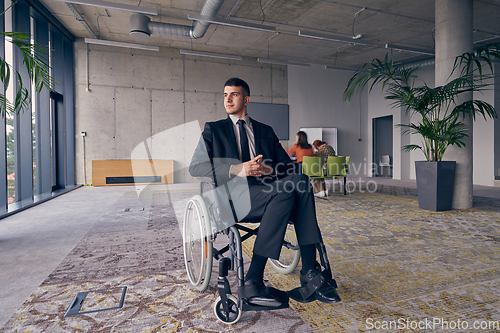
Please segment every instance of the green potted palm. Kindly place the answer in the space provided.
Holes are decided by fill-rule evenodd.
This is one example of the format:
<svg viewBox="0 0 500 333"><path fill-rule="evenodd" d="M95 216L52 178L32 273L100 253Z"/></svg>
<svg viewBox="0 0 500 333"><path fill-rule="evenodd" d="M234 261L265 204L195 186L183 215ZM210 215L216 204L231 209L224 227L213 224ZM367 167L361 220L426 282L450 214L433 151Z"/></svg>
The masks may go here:
<svg viewBox="0 0 500 333"><path fill-rule="evenodd" d="M407 67L393 63L392 54L387 54L384 60L376 59L366 64L351 77L344 92L344 101L349 102L356 92L362 92L369 84L369 91L380 84L385 94L384 98L392 102L392 107L402 107L410 119L409 124L397 124L402 130L402 135L417 134L422 138L421 144L410 144L402 147L403 153L421 149L427 161L416 161L417 188L420 208L438 211L451 209L455 169L455 161L442 161L443 155L449 146L465 147L464 138L468 136L468 128L462 119L467 118L474 119L478 116L495 119L497 114L493 106L480 99L464 100L465 95L490 89L493 82L493 69L492 58L500 59L500 43L479 48L471 53L465 53L457 57L450 78L454 73L456 77L444 85L431 88L426 83L416 86L414 78L417 67ZM487 67L491 71L484 71Z"/></svg>

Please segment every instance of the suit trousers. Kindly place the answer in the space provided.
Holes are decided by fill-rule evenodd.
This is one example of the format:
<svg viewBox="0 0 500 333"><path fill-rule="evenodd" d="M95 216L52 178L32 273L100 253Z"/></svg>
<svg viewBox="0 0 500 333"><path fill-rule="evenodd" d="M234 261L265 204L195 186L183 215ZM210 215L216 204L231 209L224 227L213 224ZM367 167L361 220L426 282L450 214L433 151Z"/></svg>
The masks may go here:
<svg viewBox="0 0 500 333"><path fill-rule="evenodd" d="M279 259L280 253L288 222L290 220L293 222L299 246L311 245L322 242L322 236L317 222L314 197L308 176L301 174L292 174L273 182L256 185L250 185L249 189L250 193L251 207L250 212L245 219L255 220L260 218L260 226L254 246L253 253L273 259Z"/></svg>

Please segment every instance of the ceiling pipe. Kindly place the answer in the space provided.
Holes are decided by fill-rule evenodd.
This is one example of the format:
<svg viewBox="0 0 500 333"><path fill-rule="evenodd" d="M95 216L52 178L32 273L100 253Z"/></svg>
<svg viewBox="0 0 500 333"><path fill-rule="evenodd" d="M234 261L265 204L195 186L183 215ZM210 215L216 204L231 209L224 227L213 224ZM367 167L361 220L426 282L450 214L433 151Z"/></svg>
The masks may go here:
<svg viewBox="0 0 500 333"><path fill-rule="evenodd" d="M425 59L411 62L405 62L399 63L402 65L408 68L413 68L417 67L422 68L432 67L435 66L435 58L427 58L429 59Z"/></svg>
<svg viewBox="0 0 500 333"><path fill-rule="evenodd" d="M157 22L152 22L148 16L141 14L132 14L130 17L130 36L139 40L148 40L151 34L184 38L191 38L195 39L203 37L211 23L197 20L194 26L189 26ZM221 6L224 0L206 0L199 15L215 17Z"/></svg>
<svg viewBox="0 0 500 333"><path fill-rule="evenodd" d="M425 59L417 61L409 62L404 62L398 63L398 65L400 64L406 66L404 67L412 68L417 67L421 68L434 67L435 65L435 58L428 58L430 59ZM494 63L500 64L500 61L495 59L491 59L491 62Z"/></svg>

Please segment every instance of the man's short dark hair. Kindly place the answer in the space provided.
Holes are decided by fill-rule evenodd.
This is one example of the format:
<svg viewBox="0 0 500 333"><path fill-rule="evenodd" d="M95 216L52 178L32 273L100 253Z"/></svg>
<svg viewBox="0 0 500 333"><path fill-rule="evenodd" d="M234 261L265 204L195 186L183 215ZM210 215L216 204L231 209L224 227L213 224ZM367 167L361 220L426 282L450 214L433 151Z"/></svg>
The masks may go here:
<svg viewBox="0 0 500 333"><path fill-rule="evenodd" d="M250 89L248 84L243 80L239 78L235 77L228 79L225 83L224 87L229 86L243 87L243 92L245 96L250 96Z"/></svg>

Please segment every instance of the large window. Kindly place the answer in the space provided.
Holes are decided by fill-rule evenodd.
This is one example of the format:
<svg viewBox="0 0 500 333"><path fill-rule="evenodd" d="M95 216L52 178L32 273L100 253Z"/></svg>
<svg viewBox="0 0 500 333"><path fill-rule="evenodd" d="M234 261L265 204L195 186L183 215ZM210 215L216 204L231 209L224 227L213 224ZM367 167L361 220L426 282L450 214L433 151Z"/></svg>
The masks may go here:
<svg viewBox="0 0 500 333"><path fill-rule="evenodd" d="M38 98L32 98L31 105L31 114L32 124L31 128L32 142L32 157L33 163L32 168L33 183L32 181L33 189L33 193L36 194L37 192L37 174L36 170L37 164L37 156L36 154L37 146L36 114ZM35 43L35 31L36 21L31 17L30 24L30 37L31 43ZM31 90L31 96L36 96L36 90L34 85L32 85Z"/></svg>
<svg viewBox="0 0 500 333"><path fill-rule="evenodd" d="M16 177L15 168L15 141L14 120L14 116L11 114L5 114L6 146L6 151L7 161L6 165L7 169L7 203L11 204L15 202L15 181ZM4 52L3 56L8 64L14 64L13 53L13 49L12 44L7 40L3 40ZM2 17L4 26L4 31L12 31L12 10L7 10ZM7 99L11 101L14 99L14 92L13 75L11 78L8 88L5 92ZM5 0L5 7L2 6L2 10L10 6L10 0Z"/></svg>
<svg viewBox="0 0 500 333"><path fill-rule="evenodd" d="M37 0L19 0L10 8L11 0L0 0L1 11L8 8L0 18L0 28L4 31L12 31L25 32L33 43L47 46L46 51L38 55L47 62L51 57L51 75L58 81L52 91L44 90L38 94L33 86L29 91L32 98L28 108L16 115L6 114L2 116L2 126L0 132L0 168L4 168L0 174L0 217L51 197L57 192L68 190L75 187L74 167L73 80L73 37L65 28L61 31L61 26ZM23 63L21 52L8 41L4 41L0 47L0 54L21 76L25 87L29 82L28 73ZM12 81L4 95L12 101L17 91L16 83ZM55 124L54 119L62 120Z"/></svg>

